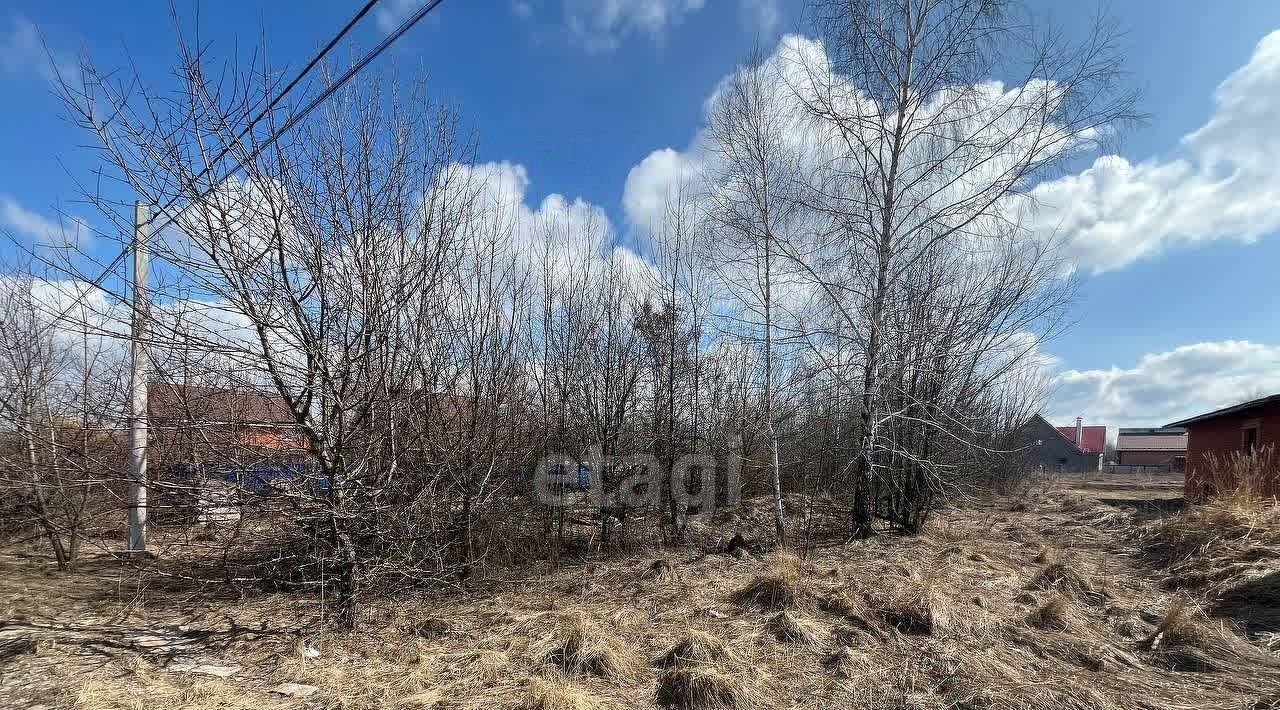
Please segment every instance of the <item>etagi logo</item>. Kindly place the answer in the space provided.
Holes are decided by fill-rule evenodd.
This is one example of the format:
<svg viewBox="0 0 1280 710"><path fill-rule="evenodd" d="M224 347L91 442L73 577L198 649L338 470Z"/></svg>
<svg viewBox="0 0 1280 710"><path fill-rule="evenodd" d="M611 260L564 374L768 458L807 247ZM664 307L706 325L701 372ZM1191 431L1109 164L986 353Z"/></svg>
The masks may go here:
<svg viewBox="0 0 1280 710"><path fill-rule="evenodd" d="M534 495L543 504L555 507L567 505L571 499L586 500L602 507L616 506L631 509L643 508L660 504L662 491L669 489L678 507L683 511L695 510L701 515L713 513L717 502L719 473L723 473L726 505L736 503L740 498L742 459L740 439L735 438L722 462L710 453L691 453L680 456L668 471L654 456L647 454L604 456L599 445L592 446L583 458L553 453L540 460L533 479ZM605 478L609 481L609 491L605 489Z"/></svg>

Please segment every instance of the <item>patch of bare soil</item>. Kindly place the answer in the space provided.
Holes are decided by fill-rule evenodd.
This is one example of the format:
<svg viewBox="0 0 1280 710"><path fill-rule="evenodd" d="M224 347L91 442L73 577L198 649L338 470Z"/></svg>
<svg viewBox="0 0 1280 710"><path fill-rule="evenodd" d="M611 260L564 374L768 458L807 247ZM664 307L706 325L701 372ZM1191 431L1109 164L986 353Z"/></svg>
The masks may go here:
<svg viewBox="0 0 1280 710"><path fill-rule="evenodd" d="M0 562L0 706L84 709L335 707L600 709L669 707L694 709L870 707L989 710L1044 708L1261 708L1280 697L1280 660L1257 633L1247 636L1222 606L1270 595L1275 578L1229 575L1268 559L1250 525L1276 521L1237 521L1208 548L1231 552L1221 566L1199 568L1180 552L1207 545L1180 515L1149 521L1094 499L1054 493L943 511L917 538L889 537L794 552L732 554L684 548L568 567L442 599L408 600L367 612L361 632L343 635L319 630L313 599L279 594L228 600L174 586L155 586L106 559L71 577L50 574L41 560L9 553ZM1196 572L1207 576L1198 587L1169 580Z"/></svg>

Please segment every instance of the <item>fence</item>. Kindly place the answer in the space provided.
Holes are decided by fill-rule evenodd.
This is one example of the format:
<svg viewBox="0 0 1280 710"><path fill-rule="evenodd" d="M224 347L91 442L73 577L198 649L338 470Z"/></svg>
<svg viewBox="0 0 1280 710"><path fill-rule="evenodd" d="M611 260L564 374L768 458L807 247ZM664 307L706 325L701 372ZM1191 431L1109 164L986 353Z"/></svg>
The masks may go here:
<svg viewBox="0 0 1280 710"><path fill-rule="evenodd" d="M1105 473L1124 474L1149 474L1172 473L1174 468L1168 464L1160 465L1136 465L1104 464L1101 470Z"/></svg>

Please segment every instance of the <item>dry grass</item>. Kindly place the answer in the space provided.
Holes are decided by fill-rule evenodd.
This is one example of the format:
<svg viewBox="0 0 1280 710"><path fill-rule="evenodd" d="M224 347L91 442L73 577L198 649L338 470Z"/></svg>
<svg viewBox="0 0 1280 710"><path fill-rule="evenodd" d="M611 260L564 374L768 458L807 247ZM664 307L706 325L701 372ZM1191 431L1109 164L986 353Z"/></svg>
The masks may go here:
<svg viewBox="0 0 1280 710"><path fill-rule="evenodd" d="M744 607L751 607L767 610L780 610L794 608L804 600L807 592L803 561L792 553L784 550L773 554L767 570L751 579L749 583L736 591L731 597L734 602Z"/></svg>
<svg viewBox="0 0 1280 710"><path fill-rule="evenodd" d="M1157 520L1126 532L1147 560L1165 571L1165 587L1194 594L1205 601L1211 614L1237 620L1252 634L1280 650L1280 502L1234 491L1178 514Z"/></svg>
<svg viewBox="0 0 1280 710"><path fill-rule="evenodd" d="M692 665L666 669L660 674L656 696L659 705L684 710L732 710L746 705L746 697L741 685L732 677L713 668L699 665Z"/></svg>
<svg viewBox="0 0 1280 710"><path fill-rule="evenodd" d="M693 632L679 639L659 656L655 663L660 667L656 697L658 705L686 710L730 710L741 706L746 698L745 684L722 668L735 668L741 670L745 660L731 651L720 639L705 633Z"/></svg>
<svg viewBox="0 0 1280 710"><path fill-rule="evenodd" d="M641 579L649 579L667 582L671 582L678 581L680 577L679 573L673 562L667 558L659 558L651 563L640 576Z"/></svg>
<svg viewBox="0 0 1280 710"><path fill-rule="evenodd" d="M1029 589L1044 591L1055 591L1075 597L1096 591L1093 581L1077 568L1060 562L1053 562L1044 566L1028 584Z"/></svg>
<svg viewBox="0 0 1280 710"><path fill-rule="evenodd" d="M544 649L539 656L547 663L553 665L570 674L584 674L617 681L626 681L634 678L640 665L640 656L611 630L590 619L581 612L566 615L559 620L551 635L543 641Z"/></svg>
<svg viewBox="0 0 1280 710"><path fill-rule="evenodd" d="M1206 541L1211 555L1266 551L1272 513L1262 508L1193 512L1138 527L1087 501L1070 501L1065 512L1047 498L1017 512L1002 500L980 510L950 510L928 534L813 548L804 561L785 551L734 559L717 553L722 539L709 533L703 550L640 551L636 557L549 570L535 578L496 583L481 592L395 603L360 633L340 635L297 626L298 611L314 600L276 596L215 603L181 617L161 598L135 592L106 609L84 600L113 595L120 585L78 575L75 599L62 597L43 572L26 576L22 566L0 555L0 602L6 615L50 626L49 637L5 664L0 707L24 707L37 700L60 710L154 710L275 707L602 710L876 707L981 710L1246 708L1279 695L1280 673L1275 656L1214 616L1220 596L1174 595L1139 565L1138 540L1155 540L1158 532ZM198 651L204 661L244 665L244 671L228 682L172 673L159 653L121 651L119 611L129 608L127 628L171 629L178 623L205 630L253 629L247 637L211 637ZM319 692L304 702L273 695L268 690L283 681L317 685ZM62 625L96 629L100 643L91 652ZM0 626L0 642L29 638L26 621ZM1194 561L1205 570L1236 573L1243 559ZM1223 529L1205 530L1210 520L1228 523ZM1275 558L1256 557L1257 567Z"/></svg>
<svg viewBox="0 0 1280 710"><path fill-rule="evenodd" d="M695 665L709 665L729 661L729 653L726 646L722 640L709 634L695 630L688 633L682 637L655 659L654 663L660 668L665 669Z"/></svg>
<svg viewBox="0 0 1280 710"><path fill-rule="evenodd" d="M824 635L824 627L819 623L797 615L790 611L782 611L773 615L766 623L766 627L775 638L781 642L806 646L816 646Z"/></svg>
<svg viewBox="0 0 1280 710"><path fill-rule="evenodd" d="M1071 627L1072 621L1072 612L1070 599L1060 594L1054 596L1047 602L1038 608L1027 617L1027 622L1031 625L1038 628L1065 631Z"/></svg>
<svg viewBox="0 0 1280 710"><path fill-rule="evenodd" d="M161 678L150 678L133 685L122 684L116 679L95 677L86 680L64 694L59 700L59 705L76 710L138 710L142 708L162 708L190 710L261 710L263 703L260 697L237 686L234 681L212 680L186 681Z"/></svg>
<svg viewBox="0 0 1280 710"><path fill-rule="evenodd" d="M559 678L547 679L535 677L530 680L525 690L520 710L596 710L601 707L600 701L588 691L564 679Z"/></svg>
<svg viewBox="0 0 1280 710"><path fill-rule="evenodd" d="M952 605L935 592L933 583L921 583L909 580L897 584L889 590L872 595L869 599L875 612L879 615L887 626L905 634L930 635L944 632L953 624Z"/></svg>

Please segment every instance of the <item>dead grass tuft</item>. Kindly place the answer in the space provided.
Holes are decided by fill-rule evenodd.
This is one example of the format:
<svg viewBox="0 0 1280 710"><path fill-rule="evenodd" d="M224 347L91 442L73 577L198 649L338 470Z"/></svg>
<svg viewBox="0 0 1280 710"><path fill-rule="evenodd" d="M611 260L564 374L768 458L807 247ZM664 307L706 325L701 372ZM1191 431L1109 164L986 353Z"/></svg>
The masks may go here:
<svg viewBox="0 0 1280 710"><path fill-rule="evenodd" d="M916 635L932 635L946 631L952 624L953 618L948 604L935 593L930 584L904 584L889 592L874 596L869 600L887 625L896 629L902 633Z"/></svg>
<svg viewBox="0 0 1280 710"><path fill-rule="evenodd" d="M635 651L620 640L615 633L590 621L584 614L569 614L559 620L551 635L543 644L545 649L540 655L542 660L571 674L585 674L615 680L629 680L633 678L639 665L639 658Z"/></svg>
<svg viewBox="0 0 1280 710"><path fill-rule="evenodd" d="M1043 629L1068 630L1071 626L1071 601L1064 596L1060 594L1054 596L1047 602L1031 613L1026 620L1032 626Z"/></svg>
<svg viewBox="0 0 1280 710"><path fill-rule="evenodd" d="M1074 596L1096 591L1096 586L1087 576L1076 568L1060 562L1052 562L1041 569L1035 577L1027 584L1029 589L1044 591L1054 591Z"/></svg>
<svg viewBox="0 0 1280 710"><path fill-rule="evenodd" d="M781 642L805 646L813 646L818 643L823 633L823 628L816 622L799 616L789 611L781 611L771 617L766 623L766 627L775 638Z"/></svg>
<svg viewBox="0 0 1280 710"><path fill-rule="evenodd" d="M408 631L414 635L429 641L434 641L439 640L449 634L452 630L452 625L447 620L438 618L427 618L413 622L408 628Z"/></svg>
<svg viewBox="0 0 1280 710"><path fill-rule="evenodd" d="M530 679L525 691L520 710L595 710L601 707L599 700L587 690L572 684L567 679L559 678L548 679L535 677Z"/></svg>
<svg viewBox="0 0 1280 710"><path fill-rule="evenodd" d="M703 664L714 664L728 659L728 651L723 641L716 637L703 632L691 630L657 658L654 662L659 668L666 669Z"/></svg>
<svg viewBox="0 0 1280 710"><path fill-rule="evenodd" d="M1247 642L1220 621L1210 620L1201 610L1180 596L1171 603L1153 632L1139 645L1145 650L1149 651L1154 659L1173 670L1207 672L1248 669L1280 668L1280 660Z"/></svg>
<svg viewBox="0 0 1280 710"><path fill-rule="evenodd" d="M746 704L746 693L743 685L730 676L711 667L703 665L688 665L666 669L659 676L656 699L660 706L687 710L733 710Z"/></svg>
<svg viewBox="0 0 1280 710"><path fill-rule="evenodd" d="M746 585L732 595L732 600L741 606L773 611L794 608L801 602L805 595L805 580L802 561L791 552L781 551L774 554L769 562L770 566L766 571L756 576Z"/></svg>
<svg viewBox="0 0 1280 710"><path fill-rule="evenodd" d="M641 579L662 581L666 582L677 581L680 577L679 573L672 561L666 558L659 558L651 563L640 575Z"/></svg>

